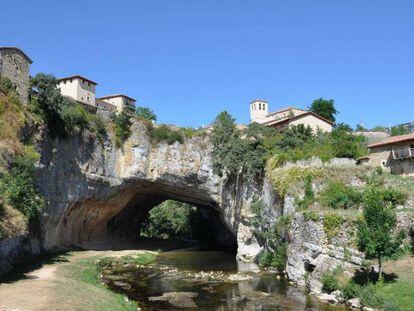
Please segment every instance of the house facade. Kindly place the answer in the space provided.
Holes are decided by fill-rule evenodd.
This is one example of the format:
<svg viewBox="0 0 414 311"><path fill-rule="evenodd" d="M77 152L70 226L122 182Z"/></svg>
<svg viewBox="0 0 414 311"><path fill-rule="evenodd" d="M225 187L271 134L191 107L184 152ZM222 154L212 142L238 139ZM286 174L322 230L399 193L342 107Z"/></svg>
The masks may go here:
<svg viewBox="0 0 414 311"><path fill-rule="evenodd" d="M312 112L292 107L283 108L275 112L269 113L269 102L258 99L250 102L250 115L251 123L255 122L269 127L273 127L279 130L282 130L290 126L302 124L307 127L308 125L312 130L314 134L319 130L325 132L331 132L333 128L333 123L330 121Z"/></svg>
<svg viewBox="0 0 414 311"><path fill-rule="evenodd" d="M133 110L135 110L135 104L136 100L130 97L123 94L116 94L112 95L109 95L102 97L99 98L99 100L115 106L118 113L122 112L125 108L129 108Z"/></svg>
<svg viewBox="0 0 414 311"><path fill-rule="evenodd" d="M401 174L414 175L414 133L404 135L394 136L373 144L368 145L370 152L368 164L375 166L380 167L393 174Z"/></svg>
<svg viewBox="0 0 414 311"><path fill-rule="evenodd" d="M6 77L12 82L16 89L16 91L19 95L20 99L23 103L27 103L29 98L30 78L30 65L32 64L32 60L20 49L15 47L0 47L0 76Z"/></svg>
<svg viewBox="0 0 414 311"><path fill-rule="evenodd" d="M96 89L97 83L91 80L79 75L75 75L67 77L58 79L58 87L62 95L69 97L80 103L91 106L96 107Z"/></svg>

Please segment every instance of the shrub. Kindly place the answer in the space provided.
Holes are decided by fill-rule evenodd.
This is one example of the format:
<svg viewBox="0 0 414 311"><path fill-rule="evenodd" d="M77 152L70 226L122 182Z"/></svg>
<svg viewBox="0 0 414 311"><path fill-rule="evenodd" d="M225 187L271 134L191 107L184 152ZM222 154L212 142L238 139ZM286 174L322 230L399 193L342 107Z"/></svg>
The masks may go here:
<svg viewBox="0 0 414 311"><path fill-rule="evenodd" d="M267 267L271 266L272 258L273 257L271 253L270 252L265 250L260 253L258 257L258 262L260 266Z"/></svg>
<svg viewBox="0 0 414 311"><path fill-rule="evenodd" d="M0 91L7 95L11 93L11 92L15 92L15 87L11 81L11 80L5 77L0 76Z"/></svg>
<svg viewBox="0 0 414 311"><path fill-rule="evenodd" d="M130 115L126 111L122 111L122 112L118 114L113 113L109 116L114 124L115 142L116 146L118 147L122 146L122 145L126 139L130 137L131 133L131 127L132 123L130 119Z"/></svg>
<svg viewBox="0 0 414 311"><path fill-rule="evenodd" d="M73 133L77 131L81 131L89 128L89 123L88 114L85 110L81 105L76 103L72 105L66 105L62 110L61 116L65 124L66 131L69 133Z"/></svg>
<svg viewBox="0 0 414 311"><path fill-rule="evenodd" d="M285 242L278 246L275 252L272 257L270 265L275 268L280 272L282 272L285 270L287 261L287 252L288 244Z"/></svg>
<svg viewBox="0 0 414 311"><path fill-rule="evenodd" d="M183 143L183 137L181 133L177 130L175 130L166 125L161 125L157 127L154 127L150 132L150 136L152 140L153 141L157 143L164 142L170 145L176 142L181 143Z"/></svg>
<svg viewBox="0 0 414 311"><path fill-rule="evenodd" d="M338 289L339 287L338 282L335 275L331 272L327 272L322 276L321 280L323 287L323 289L330 293Z"/></svg>
<svg viewBox="0 0 414 311"><path fill-rule="evenodd" d="M342 291L343 293L344 299L348 300L350 299L357 298L359 294L361 291L361 286L356 283L352 280L350 280L343 289Z"/></svg>
<svg viewBox="0 0 414 311"><path fill-rule="evenodd" d="M305 211L303 212L304 220L307 221L311 221L315 222L319 220L320 218L320 214L318 212L314 211Z"/></svg>
<svg viewBox="0 0 414 311"><path fill-rule="evenodd" d="M339 231L341 226L344 222L344 221L343 217L335 213L328 213L324 215L323 221L323 225L324 231L327 236L328 240L330 240L335 236L336 236Z"/></svg>
<svg viewBox="0 0 414 311"><path fill-rule="evenodd" d="M22 213L8 205L2 204L0 202L0 240L14 237L25 234L27 233L27 229L28 223L27 219Z"/></svg>
<svg viewBox="0 0 414 311"><path fill-rule="evenodd" d="M323 206L335 209L348 209L356 206L361 203L362 199L362 195L352 187L346 185L342 182L330 182L326 188L321 192L320 196L320 200Z"/></svg>
<svg viewBox="0 0 414 311"><path fill-rule="evenodd" d="M6 202L26 216L29 221L34 222L38 220L40 216L40 210L45 206L45 202L42 196L36 187L34 175L34 165L33 160L27 157L19 157L16 158L10 171L4 174L0 180L0 194L5 198Z"/></svg>

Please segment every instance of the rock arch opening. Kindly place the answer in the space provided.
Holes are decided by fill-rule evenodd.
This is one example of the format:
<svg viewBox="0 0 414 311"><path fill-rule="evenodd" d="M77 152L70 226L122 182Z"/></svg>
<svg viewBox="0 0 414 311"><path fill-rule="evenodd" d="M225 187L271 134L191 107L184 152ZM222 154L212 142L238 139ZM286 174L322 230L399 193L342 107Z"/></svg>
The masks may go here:
<svg viewBox="0 0 414 311"><path fill-rule="evenodd" d="M164 202L180 202L192 207L197 215L199 222L189 222L191 233L185 239L199 240L219 245L224 245L235 250L237 246L236 237L227 223L220 207L207 193L195 187L165 184L138 180L133 180L121 186L111 188L104 200L99 200L92 197L72 203L70 207L64 211L63 216L59 218L55 232L47 232L46 240L57 246L70 247L76 246L86 248L103 247L108 246L118 241L133 242L142 239L143 232L148 223L148 216L150 211ZM199 230L198 234L194 233Z"/></svg>

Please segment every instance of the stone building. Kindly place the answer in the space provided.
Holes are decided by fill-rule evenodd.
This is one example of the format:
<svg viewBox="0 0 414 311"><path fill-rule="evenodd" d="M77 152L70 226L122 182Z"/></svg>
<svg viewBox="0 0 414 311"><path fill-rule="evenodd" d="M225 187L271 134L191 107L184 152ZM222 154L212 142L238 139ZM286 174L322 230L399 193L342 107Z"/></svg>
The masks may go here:
<svg viewBox="0 0 414 311"><path fill-rule="evenodd" d="M367 161L370 165L383 167L385 170L394 174L401 174L414 175L414 133L404 135L394 136L373 144L367 145L370 150L370 154Z"/></svg>
<svg viewBox="0 0 414 311"><path fill-rule="evenodd" d="M250 116L251 122L255 122L269 127L273 127L277 129L282 130L290 126L302 124L311 128L315 134L319 129L324 132L331 132L333 128L333 123L330 121L312 112L292 107L284 108L272 113L268 113L269 107L269 103L266 101L257 99L250 103Z"/></svg>
<svg viewBox="0 0 414 311"><path fill-rule="evenodd" d="M22 102L27 103L29 98L30 78L30 67L32 60L20 49L16 47L0 47L0 76L6 77L11 80L14 85L19 96Z"/></svg>
<svg viewBox="0 0 414 311"><path fill-rule="evenodd" d="M116 94L112 95L109 95L102 97L99 98L99 100L110 104L116 107L116 109L118 113L122 112L125 108L129 108L133 110L135 110L135 104L136 100L130 97L123 94Z"/></svg>

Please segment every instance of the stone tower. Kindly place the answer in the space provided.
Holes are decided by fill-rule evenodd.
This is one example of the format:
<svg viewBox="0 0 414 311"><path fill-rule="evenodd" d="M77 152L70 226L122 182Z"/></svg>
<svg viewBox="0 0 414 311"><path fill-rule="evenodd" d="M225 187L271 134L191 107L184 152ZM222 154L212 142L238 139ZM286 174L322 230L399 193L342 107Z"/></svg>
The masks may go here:
<svg viewBox="0 0 414 311"><path fill-rule="evenodd" d="M256 99L250 103L250 121L253 122L262 123L266 122L268 114L268 108L269 105L267 101Z"/></svg>
<svg viewBox="0 0 414 311"><path fill-rule="evenodd" d="M14 47L0 47L0 76L7 77L15 86L20 98L23 103L28 103L29 88L30 70L30 65L32 61L23 51L18 48Z"/></svg>

